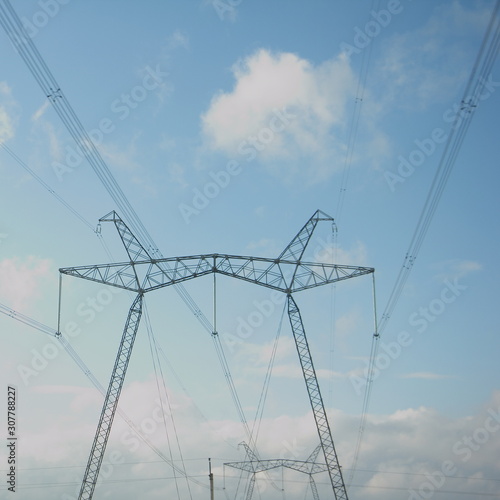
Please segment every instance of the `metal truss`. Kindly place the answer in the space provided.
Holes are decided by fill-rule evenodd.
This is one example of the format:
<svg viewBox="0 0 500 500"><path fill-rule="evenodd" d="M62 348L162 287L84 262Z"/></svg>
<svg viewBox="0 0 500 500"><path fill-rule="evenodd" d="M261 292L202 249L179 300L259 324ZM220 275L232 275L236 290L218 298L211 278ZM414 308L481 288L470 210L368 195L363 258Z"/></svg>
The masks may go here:
<svg viewBox="0 0 500 500"><path fill-rule="evenodd" d="M237 462L228 462L223 465L246 471L252 473L247 490L246 500L251 500L253 493L257 473L283 467L303 473L308 474L313 496L315 500L319 500L319 496L313 475L318 473L328 471L327 465L323 463L319 463L315 462L318 454L321 449L321 444L317 446L307 459L306 461L293 460L287 459L281 459L259 460L251 450L246 443L241 443L245 448L250 459L245 461Z"/></svg>
<svg viewBox="0 0 500 500"><path fill-rule="evenodd" d="M288 313L307 389L326 463L322 465L314 464L315 469L307 472L310 462L290 461L257 461L248 490L251 496L259 467L288 467L310 474L312 492L317 496L317 490L312 476L315 472L328 471L336 500L348 499L320 390L299 309L292 294L308 289L372 273L374 268L302 261L304 254L319 221L333 222L333 218L318 209L277 258L271 258L218 254L207 254L168 258L155 258L143 247L124 222L114 211L101 218L99 222L113 222L125 247L129 260L125 262L74 267L61 268L60 273L132 291L138 294L129 313L92 449L81 490L79 500L90 500L94 490L103 456L141 315L142 298L145 293L214 273L220 274L283 292L288 296Z"/></svg>
<svg viewBox="0 0 500 500"><path fill-rule="evenodd" d="M288 313L301 366L316 424L328 471L332 486L337 500L347 500L347 493L343 479L339 462L335 449L329 424L319 386L305 332L299 309L295 301L291 295L288 295Z"/></svg>
<svg viewBox="0 0 500 500"><path fill-rule="evenodd" d="M270 288L289 294L359 276L373 272L374 268L300 261L318 220L326 220L318 216L319 210L281 254L276 258L268 258L219 254L209 254L157 259L152 258L136 239L120 218L113 212L100 221L114 221L130 259L129 262L62 268L60 273L140 293L144 293L214 273L225 275Z"/></svg>

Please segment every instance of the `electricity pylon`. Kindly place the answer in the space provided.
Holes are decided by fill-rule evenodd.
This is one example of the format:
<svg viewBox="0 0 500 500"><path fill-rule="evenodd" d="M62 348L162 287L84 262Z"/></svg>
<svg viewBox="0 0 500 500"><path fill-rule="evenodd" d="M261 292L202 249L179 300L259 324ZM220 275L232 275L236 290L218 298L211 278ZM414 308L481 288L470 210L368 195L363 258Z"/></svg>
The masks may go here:
<svg viewBox="0 0 500 500"><path fill-rule="evenodd" d="M130 259L126 262L63 268L59 271L64 274L128 290L137 294L128 316L82 484L78 500L88 500L92 498L133 346L142 311L142 300L145 293L213 273L217 273L283 292L287 295L289 318L320 440L328 473L336 500L347 500L347 494L313 363L299 309L292 294L304 290L372 273L374 268L301 261L315 229L320 220L334 222L333 218L318 209L277 258L267 258L221 254L208 254L166 258L153 258L114 211L102 218L99 222L113 222Z"/></svg>
<svg viewBox="0 0 500 500"><path fill-rule="evenodd" d="M327 471L327 466L323 463L319 463L315 462L318 454L321 449L321 444L317 446L305 461L286 459L277 459L261 460L257 457L246 443L242 442L241 445L245 447L246 453L250 460L239 462L232 462L224 463L224 465L252 473L248 486L245 500L251 500L253 493L257 473L274 469L281 467L291 469L303 473L308 474L311 488L314 500L319 500L319 496L316 484L312 475L317 473Z"/></svg>

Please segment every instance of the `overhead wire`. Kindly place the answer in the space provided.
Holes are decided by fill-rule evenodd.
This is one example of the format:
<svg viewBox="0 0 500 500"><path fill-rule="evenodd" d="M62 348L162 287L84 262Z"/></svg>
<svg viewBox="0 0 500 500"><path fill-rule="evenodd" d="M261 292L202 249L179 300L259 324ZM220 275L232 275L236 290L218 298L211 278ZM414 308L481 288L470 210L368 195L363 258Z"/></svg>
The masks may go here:
<svg viewBox="0 0 500 500"><path fill-rule="evenodd" d="M8 0L0 0L0 22L30 71L46 96L52 104L54 109L101 182L140 241L144 242L153 256L157 258L163 257L149 233L112 174L63 92L41 55L26 31L16 13ZM220 340L214 337L214 345L233 400L245 428L248 432L248 426L225 356ZM174 284L174 288L181 298L209 334L214 331L209 321L182 284ZM165 269L169 270L169 265L165 263L160 263Z"/></svg>
<svg viewBox="0 0 500 500"><path fill-rule="evenodd" d="M500 0L496 1L479 50L467 82L461 101L460 111L456 114L435 174L404 259L391 292L380 321L377 334L372 336L372 344L364 397L361 422L355 454L353 458L353 464L357 463L365 428L373 381L373 376L378 352L380 335L385 329L404 288L423 243L464 140L480 100L485 84L497 57L500 45Z"/></svg>
<svg viewBox="0 0 500 500"><path fill-rule="evenodd" d="M105 395L106 393L104 389L75 351L71 344L59 333L61 332L60 325L62 291L62 275L59 276L58 316L57 320L58 326L56 331L39 322L17 312L7 306L0 304L0 312L20 321L41 331L57 338L63 347L87 377L91 379L95 386L99 388L101 393ZM98 236L109 255L109 250L105 244L100 231L94 229L92 225L77 211L61 197L37 174L23 161L5 144L1 143L2 148L39 183L66 208ZM150 326L149 314L146 318L147 325ZM184 462L183 463L184 474L187 478ZM189 482L186 483L191 496L190 487ZM173 468L174 476L177 479L175 468ZM165 413L162 405L162 415L165 415ZM153 342L156 349L156 343L153 337ZM163 406L163 399L160 400ZM183 461L182 453L180 450L181 456ZM154 367L156 372L156 364ZM172 455L171 460L173 464Z"/></svg>
<svg viewBox="0 0 500 500"><path fill-rule="evenodd" d="M56 337L63 347L81 370L91 381L94 385L103 395L107 394L104 388L79 356L67 339L62 335L60 335L61 294L62 278L61 274L59 282L58 317L58 324L57 331L51 328L38 321L19 312L4 304L0 304L0 313L1 313L51 336ZM61 198L31 169L21 160L7 147L5 147L6 151L38 181L67 208L91 229L95 232L91 224L86 221L75 209ZM119 407L118 411L130 427L133 428L132 422L123 413ZM157 348L168 364L166 356L161 347L157 346ZM99 231L100 237L109 255L109 250L105 244ZM201 415L206 419L199 408L198 409ZM187 477L184 467L184 477ZM151 447L152 443L146 443Z"/></svg>
<svg viewBox="0 0 500 500"><path fill-rule="evenodd" d="M27 172L39 183L67 209L84 224L92 230L94 230L94 228L88 220L87 220L69 204L50 187L41 177L22 160L3 142L0 145L23 169Z"/></svg>
<svg viewBox="0 0 500 500"><path fill-rule="evenodd" d="M481 497L500 498L500 493L490 492L483 492L460 490L435 489L432 494L474 495L474 497ZM173 478L169 476L159 476L155 477L110 479L105 479L101 482L105 484L128 483L154 481L165 481ZM66 487L77 485L76 481L67 481L58 483L54 482L50 483L25 483L15 488L24 489ZM355 484L353 487L371 490L403 491L408 492L408 488L393 486L378 486L372 485L368 486L359 484ZM307 487L309 481L296 479L287 479L288 483L301 484ZM331 483L318 480L315 484L327 486ZM0 491L7 490L8 485L0 486ZM190 478L203 477L204 476L197 475ZM228 498L226 491L226 498Z"/></svg>
<svg viewBox="0 0 500 500"><path fill-rule="evenodd" d="M271 377L276 357L277 350L281 334L284 316L286 309L286 302L283 308L274 342L262 388L258 403L253 427L252 428L252 435L255 443L257 442L261 424L263 417L264 408L269 389Z"/></svg>
<svg viewBox="0 0 500 500"><path fill-rule="evenodd" d="M478 106L481 94L491 70L497 56L500 44L500 19L498 15L500 7L500 0L497 0L494 8L479 51L475 61L463 94L460 111L456 114L434 177L403 262L388 301L381 318L380 331L384 330L398 300L422 245L440 200L473 117Z"/></svg>
<svg viewBox="0 0 500 500"><path fill-rule="evenodd" d="M57 339L67 353L91 382L99 391L105 397L107 390L94 375L64 335L54 329L15 310L3 304L0 304L0 312L41 332ZM117 412L134 433L163 461L171 465L175 471L183 476L188 477L190 481L205 488L210 487L204 483L191 478L186 474L185 470L181 469L162 452L127 415L122 408L118 405Z"/></svg>
<svg viewBox="0 0 500 500"><path fill-rule="evenodd" d="M354 156L354 152L355 148L364 98L374 42L373 39L366 49L362 51L361 55L360 76L357 81L353 110L348 135L347 145L341 177L335 217L337 224L339 224L341 217L351 168ZM371 12L379 10L380 0L373 0ZM368 18L371 19L371 13Z"/></svg>
<svg viewBox="0 0 500 500"><path fill-rule="evenodd" d="M100 226L95 227L82 215L72 206L67 202L31 168L9 147L3 142L0 145L22 168L42 186L60 203L68 210L87 227L92 230L99 240L109 258L111 256L110 251L104 240L100 231Z"/></svg>
<svg viewBox="0 0 500 500"><path fill-rule="evenodd" d="M332 227L332 242L331 263L337 263L339 246L338 235L338 227L341 223L341 219L345 201L350 173L352 166L359 128L362 109L364 101L374 42L373 38L367 48L361 51L361 59L359 77L357 80L354 102L347 139L347 144L339 186L337 203L335 211L335 221ZM336 314L336 298L337 284L331 284L331 315L332 331L329 342L329 361L330 371L334 373L334 345ZM328 393L328 399L330 406L333 401L333 377L331 377L329 382ZM373 0L370 12L380 11L380 0ZM371 19L371 13L367 18Z"/></svg>
<svg viewBox="0 0 500 500"><path fill-rule="evenodd" d="M146 305L144 303L144 313L146 326L148 333L149 344L151 356L152 359L156 385L159 398L162 419L168 446L170 461L173 465L173 456L172 447L170 441L170 437L166 420L163 399L160 389L160 385L157 364L157 356L155 356L153 345L154 341L152 337L152 330ZM177 496L178 499L180 500L180 495L177 474L173 468L173 474Z"/></svg>
<svg viewBox="0 0 500 500"><path fill-rule="evenodd" d="M146 329L147 327L151 354L154 368L157 388L160 404L162 414L162 418L167 439L172 463L174 462L170 441L166 419L166 412L164 407L162 395L160 389L160 379L162 383L163 393L168 406L169 414L171 419L176 441L177 447L186 479L186 484L190 498L192 499L192 495L189 482L187 479L187 474L184 459L181 448L173 411L166 385L165 377L161 366L157 344L157 343L147 308L145 305L145 311ZM179 486L178 488L177 477L173 469L174 474L177 494L180 500Z"/></svg>
<svg viewBox="0 0 500 500"><path fill-rule="evenodd" d="M347 142L347 147L340 182L339 191L335 215L335 221L332 227L332 246L333 250L331 254L332 263L338 262L338 253L339 247L337 226L340 225L347 190L348 182L353 161L360 122L362 107L364 100L371 60L374 42L372 39L367 48L362 50L359 76L357 84ZM332 334L330 335L329 356L330 371L334 374L334 340L336 316L336 295L337 287L334 283L331 288L331 312ZM331 377L329 383L328 398L330 405L333 403L333 377ZM380 0L373 0L370 12L379 11L380 4ZM368 17L371 19L371 13Z"/></svg>
<svg viewBox="0 0 500 500"><path fill-rule="evenodd" d="M59 276L59 287L57 331L27 316L22 314L3 304L0 304L0 312L10 317L57 338L66 351L82 371L100 391L103 395L107 394L104 388L81 359L67 339L61 335L60 322L61 311L62 287L62 275ZM97 235L109 256L112 257L100 231L95 229L85 218L60 196L37 174L8 147L4 143L0 143L4 150L19 164L52 195L66 208ZM184 463L183 468L184 475L187 479L187 475ZM191 496L190 487L189 482L186 483ZM145 323L149 324L149 315ZM177 477L173 468L174 477ZM182 452L180 449L181 456L183 462Z"/></svg>

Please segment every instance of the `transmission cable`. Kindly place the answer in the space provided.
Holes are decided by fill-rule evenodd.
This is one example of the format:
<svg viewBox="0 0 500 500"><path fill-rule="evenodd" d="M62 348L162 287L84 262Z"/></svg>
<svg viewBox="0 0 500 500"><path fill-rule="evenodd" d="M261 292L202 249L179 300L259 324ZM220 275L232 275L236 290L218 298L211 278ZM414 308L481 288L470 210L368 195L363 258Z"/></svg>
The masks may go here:
<svg viewBox="0 0 500 500"><path fill-rule="evenodd" d="M256 412L255 420L252 429L252 436L255 443L257 442L260 428L263 416L264 408L269 389L271 377L275 361L278 346L281 333L284 316L286 309L286 302L285 302L279 323L268 365Z"/></svg>
<svg viewBox="0 0 500 500"><path fill-rule="evenodd" d="M362 108L371 58L374 43L372 39L366 50L362 50L361 61L360 76L357 82L357 85L354 102L354 106L350 123L346 151L339 189L339 193L335 215L336 222L339 222L342 214L350 171L352 164ZM373 0L371 12L379 10L380 0ZM370 14L369 20L372 18Z"/></svg>
<svg viewBox="0 0 500 500"><path fill-rule="evenodd" d="M54 329L15 310L3 304L0 304L0 312L43 333L56 338L84 374L99 391L104 397L106 394L106 390L74 349L69 341L59 332ZM164 462L168 463L181 475L187 478L192 482L207 489L209 486L202 482L195 479L177 466L153 443L149 439L143 432L127 415L118 404L117 412L134 433ZM223 489L219 487L214 488L218 490Z"/></svg>
<svg viewBox="0 0 500 500"><path fill-rule="evenodd" d="M154 257L159 259L164 258L149 233L123 192L64 94L38 50L29 36L8 0L0 0L0 23L23 59L25 63L77 145L108 192L130 226ZM232 380L222 346L214 336L216 350L227 382L241 420L248 432L248 426ZM186 305L209 333L213 333L213 328L210 322L188 293L182 284L174 284L174 288ZM169 272L170 268L167 263L163 262L158 264Z"/></svg>
<svg viewBox="0 0 500 500"><path fill-rule="evenodd" d="M352 463L356 464L361 446L371 394L375 364L378 353L380 335L384 330L403 291L405 285L424 240L468 130L482 94L485 84L495 62L500 46L500 19L498 15L500 7L500 0L497 0L462 97L460 113L456 114L433 180L403 262L381 318L377 334L372 336L372 345L365 390L362 414L362 424L358 436L357 450Z"/></svg>
<svg viewBox="0 0 500 500"><path fill-rule="evenodd" d="M4 143L0 143L0 145L13 159L56 199L60 203L84 224L95 233L109 258L111 256L110 252L104 240L100 231L100 225L96 228L75 209L67 202L52 188L32 169Z"/></svg>
<svg viewBox="0 0 500 500"><path fill-rule="evenodd" d="M147 309L145 306L144 313L146 326L148 333L149 345L155 376L156 386L158 394L162 416L162 419L168 446L170 459L173 464L174 462L169 433L165 415L165 411L162 394L160 390L160 376L158 372L159 368L159 363L158 352L156 348L156 342ZM163 374L161 374L165 396L169 409L170 414L173 422L173 416L170 403L163 376ZM177 475L174 468L173 470L174 480L178 499L180 500L180 495ZM178 445L179 443L177 433L174 423L174 430L177 440ZM182 459L182 464L185 470L184 462Z"/></svg>

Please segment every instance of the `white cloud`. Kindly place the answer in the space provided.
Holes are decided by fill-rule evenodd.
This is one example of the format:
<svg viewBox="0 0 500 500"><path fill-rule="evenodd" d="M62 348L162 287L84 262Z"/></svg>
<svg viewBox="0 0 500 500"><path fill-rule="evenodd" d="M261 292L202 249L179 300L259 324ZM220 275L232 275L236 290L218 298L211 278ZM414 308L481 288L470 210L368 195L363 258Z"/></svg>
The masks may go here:
<svg viewBox="0 0 500 500"><path fill-rule="evenodd" d="M248 365L262 368L267 367L271 358L274 346L274 341L259 344L247 342L242 342L241 347L238 352L238 358L247 360ZM285 360L295 354L295 344L293 338L285 335L280 335L279 342L276 351L275 361Z"/></svg>
<svg viewBox="0 0 500 500"><path fill-rule="evenodd" d="M359 329L361 321L359 312L353 310L343 315L342 315L335 320L335 326L334 330L336 339L338 339L343 343L355 332Z"/></svg>
<svg viewBox="0 0 500 500"><path fill-rule="evenodd" d="M55 159L59 160L63 158L63 146L62 142L57 133L55 128L51 122L43 121L41 125L48 138L51 157Z"/></svg>
<svg viewBox="0 0 500 500"><path fill-rule="evenodd" d="M398 103L399 107L410 109L424 109L437 102L448 102L460 89L470 70L474 55L468 36L473 32L480 32L484 29L491 10L469 5L466 9L458 0L436 6L432 15L426 24L412 31L394 34L383 43L383 57L377 62L371 80L380 83L381 99L386 103Z"/></svg>
<svg viewBox="0 0 500 500"><path fill-rule="evenodd" d="M108 162L118 169L126 171L130 173L140 171L142 167L136 158L137 148L137 142L141 136L141 132L136 132L128 142L126 148L116 143L108 142L100 144L99 149L101 153L106 160Z"/></svg>
<svg viewBox="0 0 500 500"><path fill-rule="evenodd" d="M184 189L189 185L185 177L185 168L177 162L173 162L168 166L168 170L169 182L174 184L178 186L179 188Z"/></svg>
<svg viewBox="0 0 500 500"><path fill-rule="evenodd" d="M362 242L358 241L350 249L343 248L332 241L327 242L322 240L319 247L315 251L315 261L318 262L360 266L366 265L367 259L367 251L366 247Z"/></svg>
<svg viewBox="0 0 500 500"><path fill-rule="evenodd" d="M347 58L342 55L316 66L309 61L291 53L275 53L262 49L233 66L232 70L235 80L234 89L229 92L221 92L212 99L209 109L202 117L202 131L209 147L232 156L238 155L248 161L258 156L269 168L279 160L286 160L288 166L284 171L282 165L277 172L288 179L299 172L299 163L309 182L317 182L326 178L335 170L333 159L344 151L343 134L346 102L353 94L355 80Z"/></svg>
<svg viewBox="0 0 500 500"><path fill-rule="evenodd" d="M257 241L252 241L247 244L246 249L250 252L257 251L260 255L273 257L278 255L283 249L279 248L276 241L274 239L266 238L262 238Z"/></svg>
<svg viewBox="0 0 500 500"><path fill-rule="evenodd" d="M158 71L159 85L153 91L158 103L155 107L155 114L159 113L162 107L168 100L174 91L174 85L169 79L169 69L171 66L172 57L178 49L189 50L189 37L184 33L179 30L175 30L174 32L167 36L165 41L161 49L158 57L154 64L148 65L139 69L139 74L141 78L150 73L152 67Z"/></svg>
<svg viewBox="0 0 500 500"><path fill-rule="evenodd" d="M42 259L31 256L24 261L18 258L7 258L0 261L0 296L7 298L9 305L15 309L23 309L27 301L39 295L39 281L49 275L50 267L50 261L46 259Z"/></svg>
<svg viewBox="0 0 500 500"><path fill-rule="evenodd" d="M9 140L14 136L14 126L12 121L9 115L4 107L0 104L0 144Z"/></svg>
<svg viewBox="0 0 500 500"><path fill-rule="evenodd" d="M500 437L500 392L496 392L476 415L451 418L425 407L402 410L386 416L369 416L360 461L357 468L371 470L366 486L359 495L366 498L384 498L389 500L401 498L401 491L391 491L391 486L406 489L405 498L409 497L409 490L422 491L429 496L439 492L439 498L457 498L449 491L471 492L463 498L475 498L482 493L500 494L499 482L473 480L478 477L495 479L500 471L500 464L498 460L498 444ZM430 492L428 475L434 475L443 484ZM366 476L359 471L355 482ZM442 475L445 466L450 466L448 474ZM388 487L386 491L377 489Z"/></svg>
<svg viewBox="0 0 500 500"><path fill-rule="evenodd" d="M411 373L403 375L402 378L420 379L429 380L439 380L453 378L452 376L448 375L441 374L429 372L414 372L416 373Z"/></svg>
<svg viewBox="0 0 500 500"><path fill-rule="evenodd" d="M43 103L33 114L31 118L34 121L38 121L45 113L50 106L50 103L48 99L43 102Z"/></svg>
<svg viewBox="0 0 500 500"><path fill-rule="evenodd" d="M475 415L456 417L445 416L430 408L406 408L387 415L368 414L357 474L353 482L357 497L378 500L398 500L409 495L408 489L418 490L427 479L426 475L441 470L445 461L452 461L455 471L447 477L440 491L442 498L454 498L453 494L446 496L445 491L471 491L471 498L480 493L500 494L500 485L494 480L500 472L498 457L498 444L500 437L500 392L496 392ZM81 478L97 423L102 397L93 389L61 385L34 387L23 396L23 467L27 468L23 475L26 482L34 482L35 467L56 467L43 470L43 482L53 481L70 483L64 491L72 493ZM179 440L188 473L192 476L206 476L207 456L215 457L214 466L217 487L222 485L223 462L245 460L244 450L237 444L248 439L241 423L235 418L212 420L201 419L191 398L169 390L170 403L176 426L174 433L169 407L165 406L172 453L177 465L182 466L177 445ZM152 478L170 476L170 480L162 480L162 497L175 496L175 485L171 468L135 435L121 417L117 414L109 440L103 467L109 481L100 488L100 495L128 500L136 497L153 498L158 485ZM319 441L312 414L308 411L295 416L281 415L259 421L258 450L262 459L279 458L305 460ZM168 456L169 447L160 414L155 378L151 377L125 385L120 404L136 426ZM359 416L328 409L333 435L346 480L353 456L353 445L359 425ZM285 482L288 499L304 498L307 478L298 475ZM47 414L44 406L30 412L35 393L53 407L66 410ZM239 471L225 468L227 486L229 494L234 494ZM265 499L273 500L281 498L281 492L272 490L268 482ZM327 478L317 475L323 497L328 495ZM137 464L109 466L111 456L118 457L120 461ZM201 497L208 491L192 483L196 498ZM77 466L69 480L62 468ZM181 492L185 492L186 482L178 475ZM126 483L122 492L120 478L136 480ZM264 474L259 481L267 481ZM302 488L292 489L301 483Z"/></svg>
<svg viewBox="0 0 500 500"><path fill-rule="evenodd" d="M294 340L291 336L281 336L279 342L272 369L272 376L275 377L291 379L302 379L303 375L301 367L296 358L296 348ZM237 354L238 359L245 360L245 363L249 366L248 371L253 376L266 374L272 355L274 342L270 342L262 344L255 344L247 342L242 343ZM329 380L333 378L340 378L345 379L349 377L350 373L342 373L323 368L315 368L318 379Z"/></svg>
<svg viewBox="0 0 500 500"><path fill-rule="evenodd" d="M189 49L189 43L190 43L188 35L184 33L179 30L176 30L168 37L165 49L166 50L170 51L178 48Z"/></svg>
<svg viewBox="0 0 500 500"><path fill-rule="evenodd" d="M481 270L482 266L479 262L463 259L451 259L437 263L434 267L439 271L436 276L436 281L442 282L447 279L451 279L462 278L470 274Z"/></svg>
<svg viewBox="0 0 500 500"><path fill-rule="evenodd" d="M14 121L10 110L14 103L11 89L6 82L0 80L0 97L3 102L0 106L0 144L7 141L13 137L15 132Z"/></svg>

